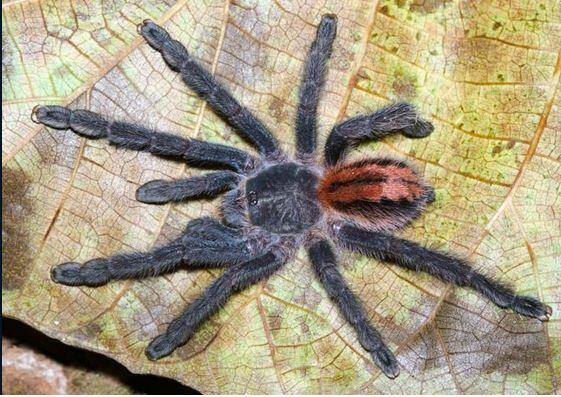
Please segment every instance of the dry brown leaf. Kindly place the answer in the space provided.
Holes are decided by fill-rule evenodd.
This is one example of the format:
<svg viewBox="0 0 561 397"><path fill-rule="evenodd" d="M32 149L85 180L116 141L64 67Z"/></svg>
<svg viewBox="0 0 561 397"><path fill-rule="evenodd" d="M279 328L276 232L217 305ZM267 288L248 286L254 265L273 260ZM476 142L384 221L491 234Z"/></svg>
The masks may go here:
<svg viewBox="0 0 561 397"><path fill-rule="evenodd" d="M107 354L134 371L166 375L206 393L345 393L550 393L558 391L561 367L561 223L561 4L559 0L519 1L482 0L311 1L307 2L245 0L163 3L159 1L65 2L17 0L3 3L3 315L17 318L64 342ZM101 141L87 141L71 133L39 128L28 119L35 104L67 104L173 131L180 135L243 146L235 134L206 107L135 33L135 24L148 16L163 25L224 82L236 96L272 127L285 148L293 148L293 120L302 63L321 15L329 11L339 15L339 32L320 110L322 139L336 120L373 109L397 98L413 101L437 128L429 139L411 140L398 136L360 148L361 154L389 154L413 160L436 188L437 201L404 235L429 246L453 250L471 258L482 271L515 286L518 292L537 296L555 309L551 322L545 324L502 311L469 290L451 288L434 279L345 253L344 274L367 306L370 317L396 353L402 368L400 377L392 381L381 375L314 277L303 252L269 281L238 295L197 332L193 340L169 357L152 364L144 356L144 347L186 303L192 301L219 272L211 271L181 272L151 280L116 282L98 289L62 287L49 281L49 268L60 262L106 256L122 250L143 250L177 236L190 218L217 212L216 201L150 206L134 201L135 188L151 179L173 178L199 171L142 153L114 149Z"/></svg>

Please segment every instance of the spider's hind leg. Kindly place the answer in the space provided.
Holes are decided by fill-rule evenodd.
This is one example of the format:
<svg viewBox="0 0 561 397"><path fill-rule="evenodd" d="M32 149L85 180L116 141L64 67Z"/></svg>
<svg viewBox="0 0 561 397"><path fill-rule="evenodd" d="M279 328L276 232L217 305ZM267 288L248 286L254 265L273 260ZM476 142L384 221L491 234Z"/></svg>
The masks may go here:
<svg viewBox="0 0 561 397"><path fill-rule="evenodd" d="M98 258L90 260L82 264L74 262L69 262L58 265L51 270L51 279L60 284L71 286L79 286L83 285L93 287L101 286L112 280L122 279L141 278L164 273L174 270L181 262L185 253L185 247L179 239L169 244L144 253L137 252L133 253L121 254L106 258Z"/></svg>
<svg viewBox="0 0 561 397"><path fill-rule="evenodd" d="M542 321L547 321L552 312L551 308L533 297L516 295L512 289L476 271L465 261L456 257L422 247L413 242L379 232L373 232L346 224L337 231L340 242L348 248L379 259L390 262L411 270L426 272L446 282L473 289L499 307L511 309L522 315L536 318Z"/></svg>
<svg viewBox="0 0 561 397"><path fill-rule="evenodd" d="M285 263L272 253L268 253L243 263L230 267L206 289L200 297L187 306L181 315L171 321L165 332L154 339L146 349L146 354L149 359L156 360L171 354L176 348L184 344L191 338L198 326L219 309L228 299L233 294L248 287L269 276L279 269Z"/></svg>
<svg viewBox="0 0 561 397"><path fill-rule="evenodd" d="M337 303L343 315L351 325L355 328L359 342L371 355L373 360L384 373L388 377L393 379L399 375L399 369L397 361L391 350L387 347L379 333L369 322L362 306L356 297L344 281L343 277L337 268L335 256L328 241L322 240L310 247L309 252L310 259L323 285L331 299Z"/></svg>

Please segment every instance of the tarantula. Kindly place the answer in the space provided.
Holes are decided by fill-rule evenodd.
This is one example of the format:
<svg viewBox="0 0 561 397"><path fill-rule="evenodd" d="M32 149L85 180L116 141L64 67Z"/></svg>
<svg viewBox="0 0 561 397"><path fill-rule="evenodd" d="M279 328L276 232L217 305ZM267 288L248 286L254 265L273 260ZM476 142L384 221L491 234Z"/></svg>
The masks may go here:
<svg viewBox="0 0 561 397"><path fill-rule="evenodd" d="M412 104L395 103L369 114L353 117L334 126L329 135L324 150L324 161L321 165L316 158L317 134L317 108L336 34L337 19L335 15L323 15L307 57L300 89L296 120L296 155L294 159L283 153L269 130L246 108L239 104L223 86L189 54L181 43L171 38L166 30L147 19L137 27L139 32L147 41L199 96L243 137L258 149L258 157L236 148L154 131L132 123L113 121L93 112L57 106L37 106L31 115L35 121L56 129L67 129L89 138L107 138L112 145L167 156L178 157L193 165L219 167L224 170L174 181L154 180L139 187L135 196L140 202L157 204L225 193L221 205L223 220L206 217L190 221L179 239L145 253L136 252L91 260L81 265L72 261L52 268L51 277L55 282L71 286L101 286L112 280L141 278L173 271L181 265L192 268L207 266L226 267L225 271L158 336L146 348L147 358L156 360L168 355L191 338L198 326L218 310L232 294L270 276L284 265L302 244L307 250L310 261L326 291L355 330L359 343L370 353L375 364L391 379L399 374L398 363L378 332L370 323L364 309L339 272L333 244L415 271L424 271L446 282L474 289L501 308L509 308L520 314L546 321L552 309L532 297L518 296L509 288L473 270L466 261L451 255L430 250L390 234L405 226L420 214L435 198L434 191L411 166L402 161L386 158L373 158L347 163L343 161L348 148L367 140L377 140L397 132L412 138L426 137L434 130L431 123L419 117Z"/></svg>

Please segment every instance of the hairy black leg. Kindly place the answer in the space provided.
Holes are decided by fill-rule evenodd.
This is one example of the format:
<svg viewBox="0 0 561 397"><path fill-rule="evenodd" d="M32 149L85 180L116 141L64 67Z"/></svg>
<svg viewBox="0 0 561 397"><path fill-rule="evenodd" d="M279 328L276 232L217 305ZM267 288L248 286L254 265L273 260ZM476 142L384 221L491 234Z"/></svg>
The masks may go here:
<svg viewBox="0 0 561 397"><path fill-rule="evenodd" d="M74 132L89 138L107 138L111 144L121 147L153 153L158 155L182 158L192 165L207 165L231 168L242 173L253 165L254 158L244 151L224 145L210 143L194 139L188 139L167 133L157 132L136 124L110 120L99 114L84 109L74 110L54 105L52 106L37 106L33 111L32 118L37 122L56 129L70 129Z"/></svg>
<svg viewBox="0 0 561 397"><path fill-rule="evenodd" d="M304 69L304 73L301 84L296 122L297 153L301 157L307 157L315 152L317 141L317 109L321 91L325 82L325 77L327 70L327 61L331 55L333 43L336 35L337 27L337 19L335 15L324 15L317 30L315 39L309 51Z"/></svg>
<svg viewBox="0 0 561 397"><path fill-rule="evenodd" d="M244 289L277 271L284 264L274 254L269 253L226 269L220 277L213 281L203 294L188 306L183 313L172 321L165 332L154 339L148 346L146 350L147 357L152 360L157 360L172 353L178 347L186 343L193 335L197 327L220 308L234 292Z"/></svg>
<svg viewBox="0 0 561 397"><path fill-rule="evenodd" d="M392 353L383 341L381 336L376 329L370 325L362 306L356 297L344 281L343 277L337 268L336 259L331 247L327 241L323 240L311 246L308 251L309 257L323 285L331 299L337 303L343 315L351 325L355 328L357 335L359 341L365 350L369 352L377 366L383 371L386 376L393 379L399 375L399 369L397 361Z"/></svg>
<svg viewBox="0 0 561 397"><path fill-rule="evenodd" d="M187 226L183 235L183 243L188 249L183 261L192 266L222 266L231 265L244 262L258 255L250 247L249 241L244 237L239 229L224 225L216 219L209 217L205 217L191 220Z"/></svg>
<svg viewBox="0 0 561 397"><path fill-rule="evenodd" d="M191 198L206 197L213 197L236 186L240 178L237 173L226 171L222 171L184 179L167 181L163 180L156 180L150 181L138 188L136 192L136 199L141 202L155 204L160 204L172 201L179 201Z"/></svg>
<svg viewBox="0 0 561 397"><path fill-rule="evenodd" d="M117 255L106 258L97 258L82 264L71 262L61 264L53 268L51 272L51 277L55 282L66 285L75 286L84 285L93 287L103 285L112 280L144 278L172 271L180 265L195 266L220 266L231 265L245 261L253 256L247 245L247 241L240 236L238 230L223 225L211 218L200 218L190 222L182 236L168 244L144 253L137 252Z"/></svg>
<svg viewBox="0 0 561 397"><path fill-rule="evenodd" d="M233 97L210 73L191 57L187 50L179 41L172 39L167 31L151 21L145 20L139 27L139 32L153 48L160 52L165 60L171 68L180 73L185 83L199 95L244 138L256 146L260 152L268 156L273 156L279 151L278 144L266 127L246 108L239 104Z"/></svg>
<svg viewBox="0 0 561 397"><path fill-rule="evenodd" d="M179 265L186 252L186 248L179 239L165 246L157 248L149 252L143 253L137 252L117 255L107 258L96 258L81 264L74 262L62 263L51 270L51 279L58 283L71 286L101 286L112 280L149 277L171 271Z"/></svg>
<svg viewBox="0 0 561 397"><path fill-rule="evenodd" d="M537 318L542 321L547 321L553 309L532 297L516 295L513 290L472 269L464 260L449 255L424 248L413 242L378 232L373 232L347 225L342 227L338 233L339 240L347 247L373 257L396 264L411 270L426 272L446 282L460 286L472 288L501 308L509 308L522 315Z"/></svg>
<svg viewBox="0 0 561 397"><path fill-rule="evenodd" d="M433 125L429 122L420 118L415 109L411 104L401 102L387 106L372 113L353 117L335 126L330 133L325 146L325 160L328 166L334 165L344 157L344 153L347 147L354 145L366 140L377 140L394 133L399 132L408 137L415 138L427 137L433 130Z"/></svg>

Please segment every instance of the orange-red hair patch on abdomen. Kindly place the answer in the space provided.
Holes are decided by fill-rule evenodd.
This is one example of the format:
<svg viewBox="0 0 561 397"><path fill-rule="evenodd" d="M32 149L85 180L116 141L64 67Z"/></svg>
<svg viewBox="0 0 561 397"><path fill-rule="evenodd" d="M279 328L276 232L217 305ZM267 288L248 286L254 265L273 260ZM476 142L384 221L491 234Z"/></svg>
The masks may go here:
<svg viewBox="0 0 561 397"><path fill-rule="evenodd" d="M398 160L384 159L372 159L334 167L326 171L325 176L320 182L318 194L322 206L340 209L347 204L352 205L358 202L365 202L372 203L393 201L398 202L402 201L413 202L421 196L425 189L418 175L406 164Z"/></svg>

